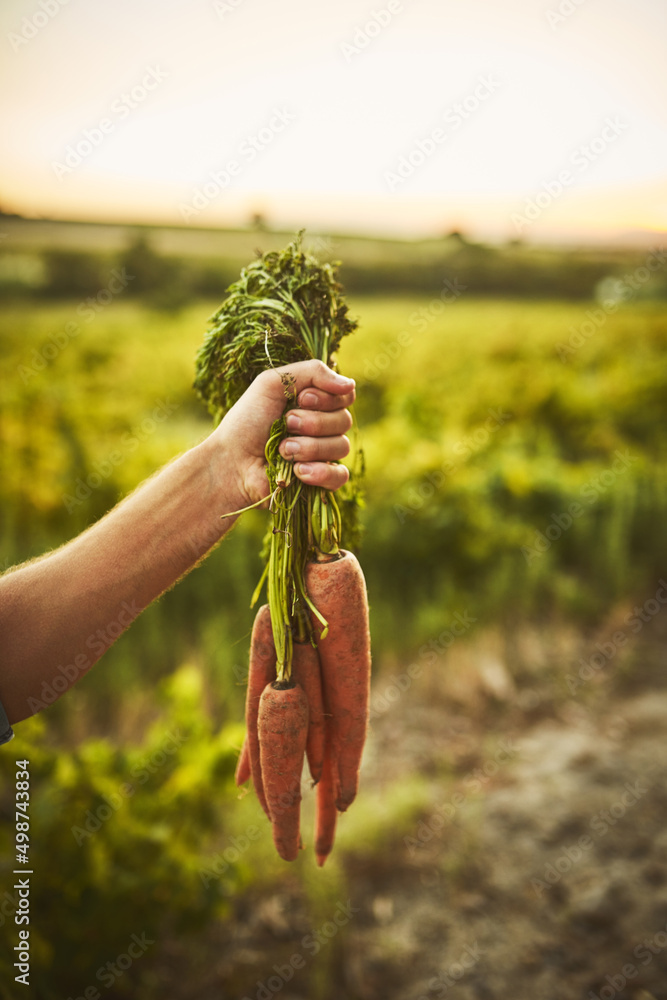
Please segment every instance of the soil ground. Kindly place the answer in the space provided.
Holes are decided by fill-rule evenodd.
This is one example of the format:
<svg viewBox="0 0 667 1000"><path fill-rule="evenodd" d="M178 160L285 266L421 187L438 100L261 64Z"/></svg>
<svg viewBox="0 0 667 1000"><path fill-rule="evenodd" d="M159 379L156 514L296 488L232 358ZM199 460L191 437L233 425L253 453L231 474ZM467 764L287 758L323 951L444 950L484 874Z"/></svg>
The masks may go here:
<svg viewBox="0 0 667 1000"><path fill-rule="evenodd" d="M271 973L299 950L308 931L302 887L287 881L277 892L250 895L236 901L234 918L224 934L216 934L218 958L197 988L190 971L188 997L267 1000L277 995L283 1000L434 1000L439 997L479 1000L667 1000L667 677L664 673L664 629L655 622L629 656L607 667L572 693L553 677L530 687L520 687L497 665L487 671L487 698L470 713L453 704L447 710L425 685L375 722L363 784L375 787L417 774L431 783L430 806L406 833L403 829L390 850L344 858L354 917L328 945L318 979L316 958L286 982Z"/></svg>

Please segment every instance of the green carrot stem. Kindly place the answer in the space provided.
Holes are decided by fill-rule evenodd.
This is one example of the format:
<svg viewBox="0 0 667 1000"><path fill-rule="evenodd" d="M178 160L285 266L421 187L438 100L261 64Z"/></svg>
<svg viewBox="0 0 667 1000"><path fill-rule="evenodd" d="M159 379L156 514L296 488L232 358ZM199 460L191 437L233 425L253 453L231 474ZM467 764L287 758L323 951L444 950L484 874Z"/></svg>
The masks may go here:
<svg viewBox="0 0 667 1000"><path fill-rule="evenodd" d="M336 274L337 264L321 264L302 250L300 234L284 251L267 253L243 269L240 277L228 290L225 300L215 313L197 358L195 386L218 422L266 366L284 368L297 361L316 357L331 367L342 338L357 327L349 317ZM336 556L342 543L341 508L333 493L304 484L294 476L293 466L280 455L279 446L286 434L284 415L272 425L266 447L267 476L270 489L268 496L244 509L261 506L268 499L272 526L265 542L265 567L251 600L254 606L266 582L276 651L278 677L282 682L290 678L293 641L314 641L313 620L326 629L327 623L311 602L305 588L305 566L309 559ZM351 488L347 490L343 508L347 529L355 530L355 516L359 507L355 468ZM292 381L283 375L287 410L296 405ZM235 511L223 517L235 516L243 511Z"/></svg>

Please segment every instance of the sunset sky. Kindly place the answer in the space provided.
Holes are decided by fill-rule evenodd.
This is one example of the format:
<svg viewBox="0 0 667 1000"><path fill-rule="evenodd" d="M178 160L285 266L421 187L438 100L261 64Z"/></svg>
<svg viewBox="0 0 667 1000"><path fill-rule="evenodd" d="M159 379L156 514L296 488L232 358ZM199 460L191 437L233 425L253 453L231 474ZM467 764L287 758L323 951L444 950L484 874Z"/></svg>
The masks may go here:
<svg viewBox="0 0 667 1000"><path fill-rule="evenodd" d="M635 230L667 230L667 4L660 0L382 0L376 3L252 0L76 0L4 0L0 9L2 161L0 167L0 205L7 211L64 218L184 223L207 226L244 224L255 210L264 213L271 225L432 236L457 227L483 238L611 240Z"/></svg>

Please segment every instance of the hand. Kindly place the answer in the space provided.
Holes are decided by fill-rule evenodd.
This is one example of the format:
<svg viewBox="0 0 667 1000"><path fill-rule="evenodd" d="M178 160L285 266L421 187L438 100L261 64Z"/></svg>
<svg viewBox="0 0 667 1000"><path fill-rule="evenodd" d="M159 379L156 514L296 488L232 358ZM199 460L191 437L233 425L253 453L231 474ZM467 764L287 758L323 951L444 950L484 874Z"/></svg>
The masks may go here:
<svg viewBox="0 0 667 1000"><path fill-rule="evenodd" d="M294 472L304 483L336 490L348 480L349 474L345 466L328 464L343 458L349 453L350 445L345 433L353 423L348 408L355 399L355 381L338 375L320 361L312 360L267 370L260 374L223 419L213 435L226 453L224 479L234 478L239 499L238 509L258 501L269 493L264 451L272 423L283 414L287 401L280 373L294 376L297 395L297 407L289 411L287 418L288 436L281 442L280 451L283 457L294 460Z"/></svg>

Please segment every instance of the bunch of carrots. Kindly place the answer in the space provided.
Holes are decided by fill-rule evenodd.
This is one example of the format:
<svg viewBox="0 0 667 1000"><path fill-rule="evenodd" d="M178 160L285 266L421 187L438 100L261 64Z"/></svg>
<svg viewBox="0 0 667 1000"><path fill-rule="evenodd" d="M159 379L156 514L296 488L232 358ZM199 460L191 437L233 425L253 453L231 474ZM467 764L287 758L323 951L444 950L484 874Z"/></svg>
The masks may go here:
<svg viewBox="0 0 667 1000"><path fill-rule="evenodd" d="M236 771L237 785L251 779L259 800L271 824L276 848L283 860L295 860L301 847L300 816L302 774L305 758L316 792L315 852L318 864L323 865L333 846L338 812L345 812L357 794L361 758L368 726L371 656L366 589L362 569L352 552L342 548L343 535L356 539L356 515L360 502L356 467L339 503L334 493L301 483L277 450L286 430L284 415L274 423L266 449L271 521L265 548L265 568L250 605L255 604L266 581L269 601L259 609L252 629L246 709L246 736ZM354 330L336 278L336 265L322 264L301 250L301 234L281 252L265 254L244 269L215 315L197 359L195 388L219 420L264 367L277 367L308 358L318 358L335 369L335 352L343 336ZM286 411L297 403L290 377L284 379Z"/></svg>

